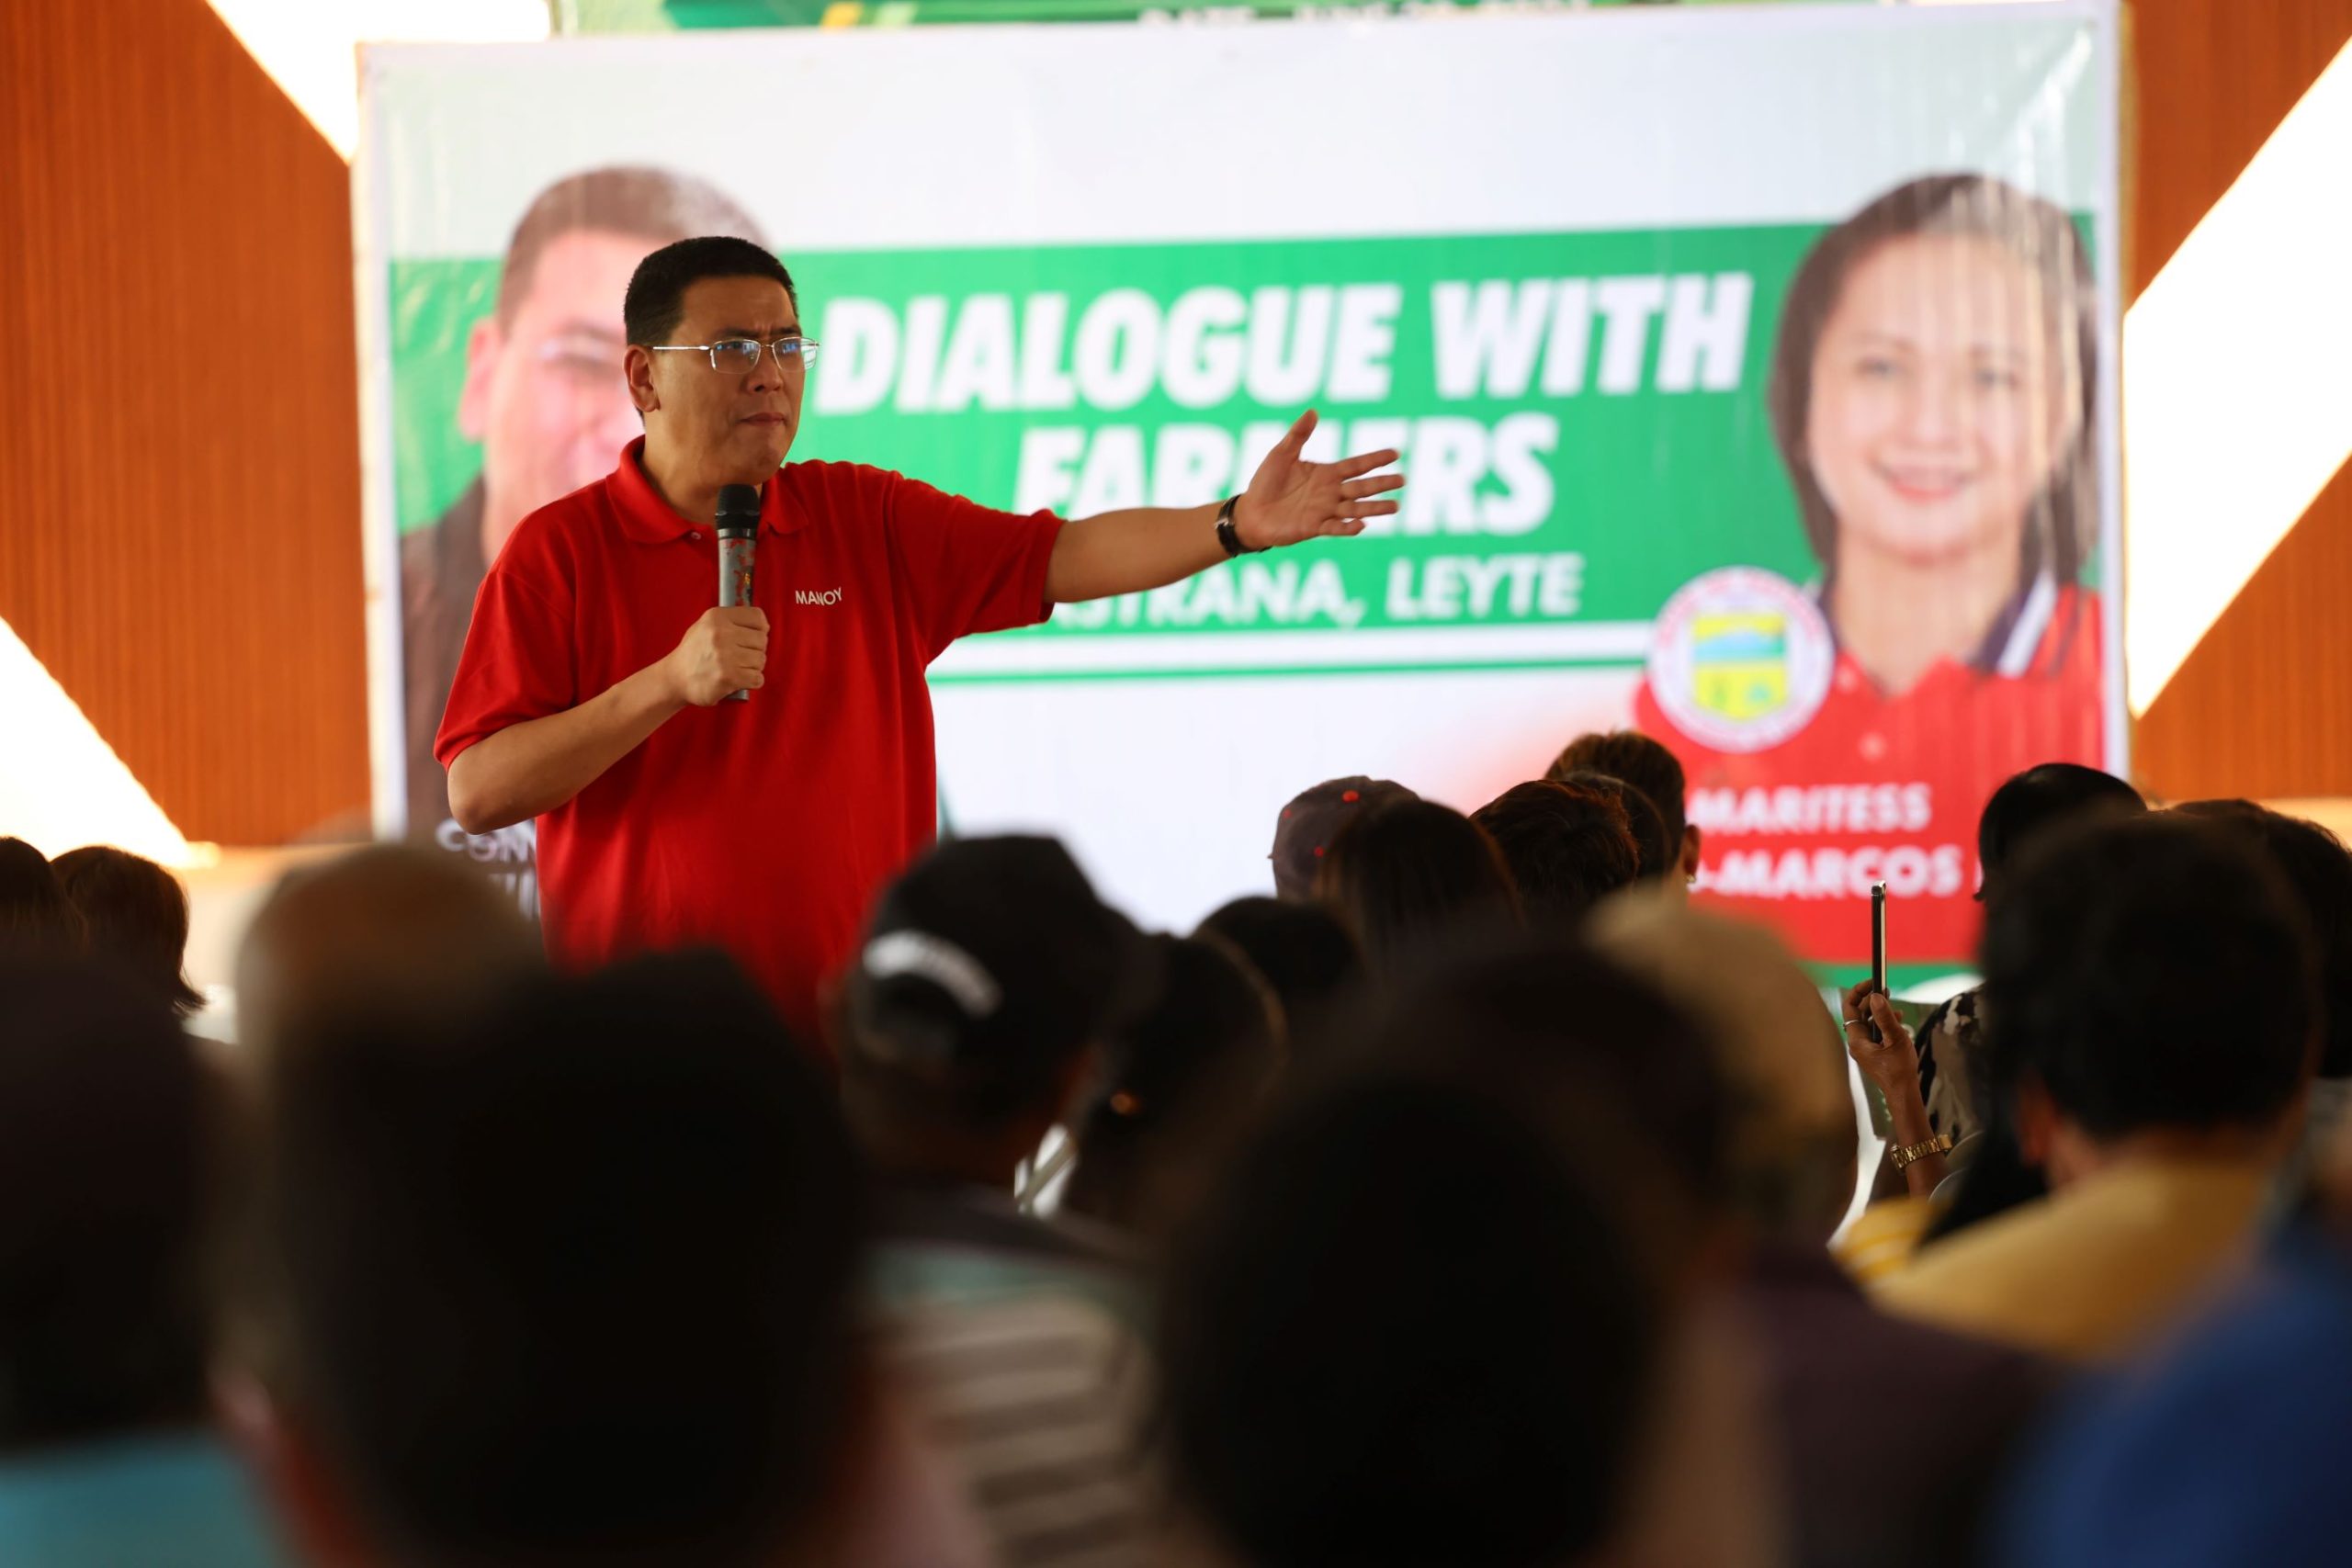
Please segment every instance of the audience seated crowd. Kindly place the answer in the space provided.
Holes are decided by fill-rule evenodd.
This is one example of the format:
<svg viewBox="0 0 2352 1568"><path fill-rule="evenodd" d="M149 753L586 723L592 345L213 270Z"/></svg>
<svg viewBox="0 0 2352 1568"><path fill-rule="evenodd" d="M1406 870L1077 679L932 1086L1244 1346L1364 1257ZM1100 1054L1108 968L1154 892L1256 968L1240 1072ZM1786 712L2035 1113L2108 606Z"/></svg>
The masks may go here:
<svg viewBox="0 0 2352 1568"><path fill-rule="evenodd" d="M2154 809L2121 779L2057 763L2010 779L1983 810L1981 984L1921 1016L1851 976L1811 976L1772 935L1690 903L1702 845L1671 752L1622 730L1575 738L1547 771L1467 813L1367 776L1307 788L1272 823L1271 894L1237 898L1187 936L1139 931L1047 838L944 841L884 889L809 1040L716 953L650 954L585 975L552 971L510 900L455 857L373 846L291 873L258 910L237 954L233 1039L215 1048L186 964L187 897L164 867L105 846L58 856L0 838L0 1563L44 1568L1812 1568L2327 1561L2352 1523L2332 1443L2352 1373L2352 858L2326 829L2237 800ZM1867 1135L1863 1086L1883 1100L1894 1153Z"/></svg>

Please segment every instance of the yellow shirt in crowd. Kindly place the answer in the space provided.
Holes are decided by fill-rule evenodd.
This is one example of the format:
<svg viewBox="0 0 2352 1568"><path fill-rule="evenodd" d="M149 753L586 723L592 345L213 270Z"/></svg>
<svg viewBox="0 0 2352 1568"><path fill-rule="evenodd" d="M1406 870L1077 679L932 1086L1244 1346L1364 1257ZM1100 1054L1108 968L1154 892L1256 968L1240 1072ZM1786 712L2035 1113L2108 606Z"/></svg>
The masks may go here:
<svg viewBox="0 0 2352 1568"><path fill-rule="evenodd" d="M2256 1219L2269 1190L2269 1168L2264 1165L2152 1158L2125 1161L1926 1249L1911 1266L1880 1280L1873 1288L1878 1303L1893 1313L2071 1360L2102 1359L2127 1353L2198 1303L2251 1250Z"/></svg>

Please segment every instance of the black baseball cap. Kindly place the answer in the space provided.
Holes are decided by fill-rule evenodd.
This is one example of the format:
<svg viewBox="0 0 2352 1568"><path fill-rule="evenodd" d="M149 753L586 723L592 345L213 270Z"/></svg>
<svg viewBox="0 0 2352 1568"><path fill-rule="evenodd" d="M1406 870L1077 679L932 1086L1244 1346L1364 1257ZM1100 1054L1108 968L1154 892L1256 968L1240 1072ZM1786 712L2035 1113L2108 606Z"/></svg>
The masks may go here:
<svg viewBox="0 0 2352 1568"><path fill-rule="evenodd" d="M1344 824L1359 808L1419 798L1412 790L1393 782L1357 775L1326 781L1296 795L1281 810L1271 855L1278 897L1291 901L1312 898L1321 856Z"/></svg>
<svg viewBox="0 0 2352 1568"><path fill-rule="evenodd" d="M953 1088L995 1085L1016 1093L1019 1086L1049 1080L1075 1053L1118 1024L1149 998L1156 966L1147 940L1126 918L1102 902L1065 847L1048 837L967 838L940 844L907 871L879 899L847 982L848 1048L867 1059Z"/></svg>

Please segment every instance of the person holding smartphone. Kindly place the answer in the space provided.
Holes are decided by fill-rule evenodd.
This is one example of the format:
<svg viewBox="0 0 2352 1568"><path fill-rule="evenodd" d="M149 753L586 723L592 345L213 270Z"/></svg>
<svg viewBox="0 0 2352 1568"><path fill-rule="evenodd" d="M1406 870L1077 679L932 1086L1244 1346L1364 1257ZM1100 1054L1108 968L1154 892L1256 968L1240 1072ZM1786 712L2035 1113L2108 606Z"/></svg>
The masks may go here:
<svg viewBox="0 0 2352 1568"><path fill-rule="evenodd" d="M1860 980L1842 994L1841 1021L1848 1052L1866 1079L1883 1098L1890 1120L1889 1158L1903 1177L1907 1193L1921 1199L1930 1196L1949 1173L1947 1157L1953 1141L1932 1127L1919 1082L1918 1057L1915 1038L1884 990L1883 978Z"/></svg>

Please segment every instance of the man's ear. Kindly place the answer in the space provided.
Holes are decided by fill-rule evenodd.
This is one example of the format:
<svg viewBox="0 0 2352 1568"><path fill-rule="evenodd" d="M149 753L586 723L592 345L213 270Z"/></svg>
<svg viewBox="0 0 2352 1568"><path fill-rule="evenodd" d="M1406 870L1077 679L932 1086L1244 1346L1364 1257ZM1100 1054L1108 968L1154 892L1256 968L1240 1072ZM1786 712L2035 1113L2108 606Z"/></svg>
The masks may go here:
<svg viewBox="0 0 2352 1568"><path fill-rule="evenodd" d="M367 1568L372 1560L356 1520L308 1437L258 1381L240 1371L217 1371L212 1379L213 1401L221 1429L254 1479L284 1540L291 1544L297 1560L323 1568Z"/></svg>
<svg viewBox="0 0 2352 1568"><path fill-rule="evenodd" d="M494 312L477 321L469 335L466 353L466 373L456 412L456 423L460 433L467 440L479 444L487 438L492 385L506 345L504 333Z"/></svg>
<svg viewBox="0 0 2352 1568"><path fill-rule="evenodd" d="M1680 866L1682 876L1686 882L1696 876L1702 859L1702 830L1694 825L1685 824L1680 843Z"/></svg>
<svg viewBox="0 0 2352 1568"><path fill-rule="evenodd" d="M641 415L660 408L661 402L652 378L653 362L650 351L642 345L629 344L625 351L624 372L632 403Z"/></svg>

